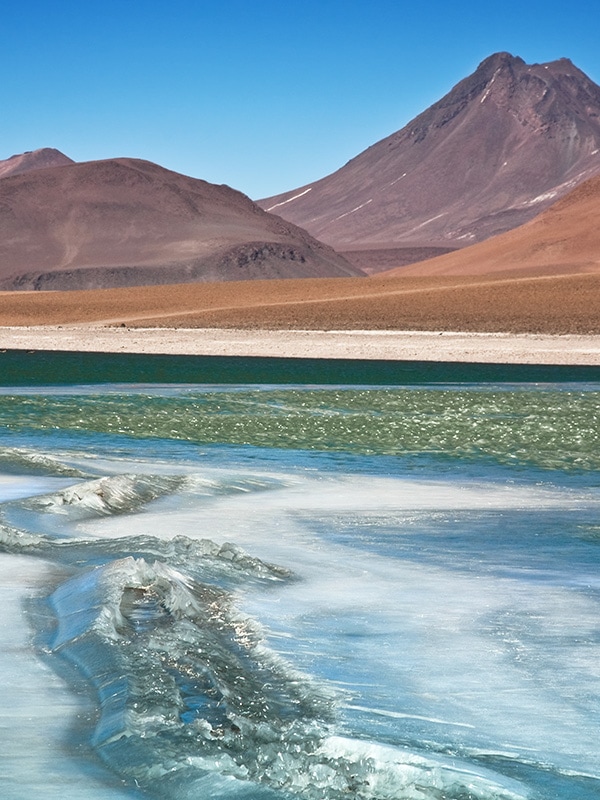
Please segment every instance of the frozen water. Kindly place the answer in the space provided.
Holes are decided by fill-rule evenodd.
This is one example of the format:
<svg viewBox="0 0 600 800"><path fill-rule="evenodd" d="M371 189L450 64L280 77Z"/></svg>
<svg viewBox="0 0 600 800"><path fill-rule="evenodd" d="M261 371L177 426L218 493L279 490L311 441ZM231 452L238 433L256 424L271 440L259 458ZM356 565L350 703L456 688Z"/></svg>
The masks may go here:
<svg viewBox="0 0 600 800"><path fill-rule="evenodd" d="M255 394L258 406L243 401L260 437L272 413L298 415L292 448L277 445L278 430L266 447L173 442L167 435L99 430L99 415L86 431L68 429L73 406L47 398L38 433L13 434L0 487L0 588L3 612L0 621L0 722L3 733L0 788L2 798L242 797L362 798L592 800L600 797L600 658L599 589L600 499L592 444L594 408L589 387L573 414L574 393L552 394L553 415L564 396L574 456L543 439L532 412L521 425L520 458L511 460L488 436L480 455L460 449L415 457L416 431L411 454L389 456L389 438L378 451L348 453L347 428L318 429L324 449L299 450L301 415L319 413L319 425L347 423L348 408L301 410L302 393ZM412 398L405 394L399 401L374 415L374 425L391 425ZM239 430L235 399L222 392L219 402ZM178 410L178 395L159 397L160 414ZM446 413L440 408L414 415L413 425ZM347 401L360 404L367 420L369 399L364 393ZM477 396L478 425L484 425L485 395ZM489 413L496 418L504 400L499 389ZM42 427L53 413L53 430L62 428L59 440ZM135 396L128 407L135 426ZM523 396L529 410L536 398Z"/></svg>

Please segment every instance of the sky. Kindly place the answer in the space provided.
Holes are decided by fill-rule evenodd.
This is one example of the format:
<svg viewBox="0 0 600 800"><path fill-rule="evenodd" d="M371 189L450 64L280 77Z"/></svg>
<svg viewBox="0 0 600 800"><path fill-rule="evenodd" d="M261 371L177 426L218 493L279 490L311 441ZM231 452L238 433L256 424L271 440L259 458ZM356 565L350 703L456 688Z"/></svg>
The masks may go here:
<svg viewBox="0 0 600 800"><path fill-rule="evenodd" d="M600 84L600 2L591 0L567 3L562 0L500 0L494 3L439 0L369 0L301 0L128 0L34 0L19 5L13 1L0 12L0 54L3 108L0 130L0 159L43 147L55 147L77 161L126 156L147 159L187 175L229 185L257 199L298 187L331 173L367 147L399 129L441 97L492 53L505 50L533 64L567 57Z"/></svg>

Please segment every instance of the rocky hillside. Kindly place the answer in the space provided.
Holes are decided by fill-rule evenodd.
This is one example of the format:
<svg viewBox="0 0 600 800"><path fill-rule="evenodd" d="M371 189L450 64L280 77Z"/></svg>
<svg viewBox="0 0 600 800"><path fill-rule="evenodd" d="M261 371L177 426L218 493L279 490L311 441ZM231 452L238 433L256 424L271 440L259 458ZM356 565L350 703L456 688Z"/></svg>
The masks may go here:
<svg viewBox="0 0 600 800"><path fill-rule="evenodd" d="M386 246L464 246L521 225L585 179L600 172L600 88L567 59L531 65L505 52L488 57L477 69L440 100L399 131L372 146L329 177L258 202L264 208L307 229L313 235L341 250L354 250L356 245Z"/></svg>
<svg viewBox="0 0 600 800"><path fill-rule="evenodd" d="M295 226L262 210L246 196L226 186L218 186L173 172L152 163L134 159L117 159L32 169L0 178L0 289L68 289L269 278L326 277L361 274L342 257ZM21 165L32 162L23 155Z"/></svg>

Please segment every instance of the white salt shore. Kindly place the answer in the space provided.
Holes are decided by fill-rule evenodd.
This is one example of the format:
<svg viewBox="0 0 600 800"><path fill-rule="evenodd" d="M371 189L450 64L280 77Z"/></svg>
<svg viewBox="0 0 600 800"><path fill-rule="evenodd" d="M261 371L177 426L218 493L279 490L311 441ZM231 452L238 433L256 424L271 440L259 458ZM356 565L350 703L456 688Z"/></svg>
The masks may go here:
<svg viewBox="0 0 600 800"><path fill-rule="evenodd" d="M306 331L157 328L111 328L91 325L62 326L0 327L0 349L9 349L160 354L335 358L396 360L401 361L431 361L575 365L600 365L600 335L563 335L398 331Z"/></svg>

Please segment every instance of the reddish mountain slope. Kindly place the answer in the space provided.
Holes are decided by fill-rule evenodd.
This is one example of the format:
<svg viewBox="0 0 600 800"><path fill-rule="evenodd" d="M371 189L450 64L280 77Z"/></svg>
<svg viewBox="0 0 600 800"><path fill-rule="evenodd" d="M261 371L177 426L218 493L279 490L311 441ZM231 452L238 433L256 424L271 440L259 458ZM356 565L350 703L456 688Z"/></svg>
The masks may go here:
<svg viewBox="0 0 600 800"><path fill-rule="evenodd" d="M258 202L262 207L308 229L314 235L340 249L352 250L355 244L464 246L523 224L580 182L600 171L600 88L567 59L531 65L506 53L498 53L485 60L472 75L460 82L452 91L398 132L367 149L335 173L315 183Z"/></svg>
<svg viewBox="0 0 600 800"><path fill-rule="evenodd" d="M133 159L117 159L32 170L0 179L0 289L73 289L258 278L315 277L360 274L346 260L299 228L267 213L239 192L175 173L151 163Z"/></svg>
<svg viewBox="0 0 600 800"><path fill-rule="evenodd" d="M44 148L33 151L29 151L22 154L14 155L7 159L0 162L0 178L12 175L49 167L62 166L75 163L74 161L56 149L50 148Z"/></svg>
<svg viewBox="0 0 600 800"><path fill-rule="evenodd" d="M586 181L531 221L513 230L466 248L426 261L381 273L381 277L467 275L481 275L503 272L521 275L527 277L534 275L553 275L587 273L600 273L600 175Z"/></svg>

